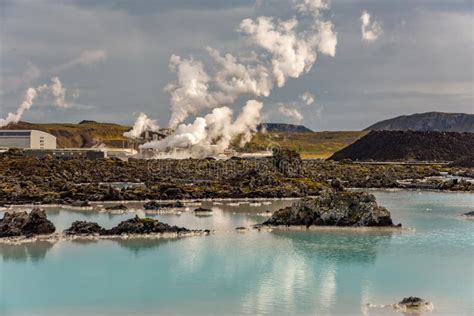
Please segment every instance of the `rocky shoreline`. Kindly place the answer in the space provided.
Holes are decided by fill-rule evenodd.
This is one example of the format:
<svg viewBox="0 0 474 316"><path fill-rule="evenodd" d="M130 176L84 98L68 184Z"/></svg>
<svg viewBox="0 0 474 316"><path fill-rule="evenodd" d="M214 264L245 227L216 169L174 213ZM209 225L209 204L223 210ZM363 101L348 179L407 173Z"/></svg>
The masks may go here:
<svg viewBox="0 0 474 316"><path fill-rule="evenodd" d="M448 175L453 175L474 178L474 169L436 165L383 165L359 164L346 161L301 160L298 155L292 152L285 151L271 158L253 159L234 158L227 160L204 159L166 160L137 160L131 159L127 162L111 159L85 160L63 160L49 157L38 159L4 154L0 154L0 206L6 204L51 204L74 205L89 201L174 200L212 199L225 198L279 198L304 197L318 194L329 187L332 181L340 181L345 187L364 188L415 188L454 191L474 192L474 183L465 179L432 179L428 182L420 180L430 177Z"/></svg>
<svg viewBox="0 0 474 316"><path fill-rule="evenodd" d="M43 240L52 241L82 238L89 239L118 238L126 239L131 238L170 238L201 235L206 235L210 234L210 230L192 230L182 227L172 226L155 219L135 217L121 222L111 229L106 229L94 222L80 221L73 222L72 225L61 233L55 233L56 229L53 223L47 219L46 212L40 208L35 208L29 212L6 212L0 222L0 242L5 243L13 244Z"/></svg>

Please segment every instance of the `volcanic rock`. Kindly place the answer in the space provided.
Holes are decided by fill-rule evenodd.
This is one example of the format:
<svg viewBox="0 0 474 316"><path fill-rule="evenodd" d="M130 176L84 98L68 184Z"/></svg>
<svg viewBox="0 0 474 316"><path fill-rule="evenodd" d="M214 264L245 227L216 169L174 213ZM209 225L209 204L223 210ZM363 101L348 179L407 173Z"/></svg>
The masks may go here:
<svg viewBox="0 0 474 316"><path fill-rule="evenodd" d="M72 201L70 205L74 207L89 207L90 205L88 201Z"/></svg>
<svg viewBox="0 0 474 316"><path fill-rule="evenodd" d="M395 307L400 309L400 308L407 311L431 311L433 308L433 304L421 298L417 297L408 297L401 300L403 301L398 302Z"/></svg>
<svg viewBox="0 0 474 316"><path fill-rule="evenodd" d="M284 208L275 212L270 219L261 225L276 226L304 225L307 227L314 225L319 226L351 226L355 227L370 226L394 226L389 211L385 208L377 205L374 195L364 192L334 191L325 191L318 196L313 198L305 198L296 202L290 207Z"/></svg>
<svg viewBox="0 0 474 316"><path fill-rule="evenodd" d="M107 230L102 234L107 235L137 234L167 233L179 233L190 232L190 230L182 227L172 226L151 218L141 218L137 216L136 217L123 221L116 226L108 230Z"/></svg>
<svg viewBox="0 0 474 316"><path fill-rule="evenodd" d="M94 222L82 221L74 221L71 226L71 227L65 230L64 229L64 234L67 235L92 235L103 234L106 230L103 228L98 224Z"/></svg>
<svg viewBox="0 0 474 316"><path fill-rule="evenodd" d="M143 208L146 210L159 210L163 208L180 208L184 207L184 204L180 201L166 203L162 203L155 201L149 201L151 202L144 203Z"/></svg>
<svg viewBox="0 0 474 316"><path fill-rule="evenodd" d="M30 213L24 212L18 212L14 213L8 212L5 213L3 219L0 220L0 237L29 236L51 234L55 232L55 227L53 223L47 219L46 212L38 208L34 208Z"/></svg>
<svg viewBox="0 0 474 316"><path fill-rule="evenodd" d="M120 205L109 206L111 207L106 207L105 209L110 211L117 210L124 210L122 211L128 210L127 206L123 204L118 204Z"/></svg>
<svg viewBox="0 0 474 316"><path fill-rule="evenodd" d="M214 212L210 209L206 208L198 208L193 211L195 215L210 215Z"/></svg>

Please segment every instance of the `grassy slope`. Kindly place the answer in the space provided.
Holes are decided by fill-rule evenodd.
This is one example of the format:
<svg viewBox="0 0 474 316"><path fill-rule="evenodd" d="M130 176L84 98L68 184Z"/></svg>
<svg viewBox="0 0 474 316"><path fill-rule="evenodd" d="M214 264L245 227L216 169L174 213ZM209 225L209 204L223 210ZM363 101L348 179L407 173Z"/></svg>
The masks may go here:
<svg viewBox="0 0 474 316"><path fill-rule="evenodd" d="M262 149L269 147L279 146L289 148L300 152L303 158L326 158L330 156L335 152L354 142L369 132L366 131L332 131L328 132L306 132L302 133L280 132L273 132L265 134L260 133L256 134L246 148L253 150Z"/></svg>
<svg viewBox="0 0 474 316"><path fill-rule="evenodd" d="M105 143L106 145L116 147L114 146L121 147L124 140L126 140L122 135L125 131L129 131L130 127L111 123L102 123L90 122L83 124L55 123L41 124L34 124L23 122L18 123L4 128L5 129L34 129L43 131L55 135L57 138L58 147L63 148L69 148L90 147L95 144Z"/></svg>

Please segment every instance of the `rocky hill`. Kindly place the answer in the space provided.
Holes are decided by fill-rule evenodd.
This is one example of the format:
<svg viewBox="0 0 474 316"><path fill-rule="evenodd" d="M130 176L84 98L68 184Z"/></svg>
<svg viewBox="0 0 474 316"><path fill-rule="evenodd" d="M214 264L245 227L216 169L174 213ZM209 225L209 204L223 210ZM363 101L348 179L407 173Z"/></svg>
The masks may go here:
<svg viewBox="0 0 474 316"><path fill-rule="evenodd" d="M407 130L416 131L435 131L458 132L467 132L474 133L474 114L456 113L430 112L425 113L419 113L411 115L405 115L378 122L366 128L365 130L394 130L409 131Z"/></svg>
<svg viewBox="0 0 474 316"><path fill-rule="evenodd" d="M466 155L471 152L474 147L474 133L440 132L395 131L372 131L352 144L335 153L330 159L337 160L347 159L363 161L373 160L376 161L453 161Z"/></svg>
<svg viewBox="0 0 474 316"><path fill-rule="evenodd" d="M276 132L311 132L313 131L303 125L299 125L280 123L262 123L257 126L257 130L259 131Z"/></svg>
<svg viewBox="0 0 474 316"><path fill-rule="evenodd" d="M112 147L121 147L126 138L123 137L123 133L131 129L131 127L110 123L100 123L93 121L83 121L78 124L66 123L53 123L39 124L23 122L14 123L0 129L18 129L22 130L29 129L33 129L43 131L51 134L57 137L57 145L61 148L85 148L104 143L105 144Z"/></svg>

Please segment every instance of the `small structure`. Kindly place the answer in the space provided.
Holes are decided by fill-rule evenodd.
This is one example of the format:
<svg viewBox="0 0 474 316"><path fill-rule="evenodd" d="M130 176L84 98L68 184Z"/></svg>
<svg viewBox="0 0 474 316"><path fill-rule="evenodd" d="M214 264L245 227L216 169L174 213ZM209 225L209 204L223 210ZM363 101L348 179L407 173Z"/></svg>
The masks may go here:
<svg viewBox="0 0 474 316"><path fill-rule="evenodd" d="M0 147L10 148L31 149L56 149L56 137L48 133L42 131L36 130L0 130Z"/></svg>

